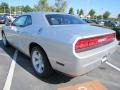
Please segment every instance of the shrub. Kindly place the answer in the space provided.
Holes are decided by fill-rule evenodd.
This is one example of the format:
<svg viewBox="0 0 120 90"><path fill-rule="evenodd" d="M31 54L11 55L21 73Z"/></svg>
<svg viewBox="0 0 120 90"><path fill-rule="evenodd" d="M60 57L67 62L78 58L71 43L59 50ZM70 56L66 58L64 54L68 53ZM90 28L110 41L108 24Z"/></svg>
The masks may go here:
<svg viewBox="0 0 120 90"><path fill-rule="evenodd" d="M120 39L120 27L113 28L114 31L116 31L116 36L119 41Z"/></svg>

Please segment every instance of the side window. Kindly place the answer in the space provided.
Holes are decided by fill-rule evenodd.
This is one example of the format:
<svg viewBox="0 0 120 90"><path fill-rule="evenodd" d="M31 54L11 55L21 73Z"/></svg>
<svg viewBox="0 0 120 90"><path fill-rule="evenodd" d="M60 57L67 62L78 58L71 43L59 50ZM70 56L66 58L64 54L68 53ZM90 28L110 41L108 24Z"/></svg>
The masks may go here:
<svg viewBox="0 0 120 90"><path fill-rule="evenodd" d="M27 19L27 16L21 16L17 18L13 23L13 25L18 26L25 26L25 23Z"/></svg>
<svg viewBox="0 0 120 90"><path fill-rule="evenodd" d="M32 24L32 19L30 15L29 16L28 14L27 19L25 23L26 27L27 26Z"/></svg>

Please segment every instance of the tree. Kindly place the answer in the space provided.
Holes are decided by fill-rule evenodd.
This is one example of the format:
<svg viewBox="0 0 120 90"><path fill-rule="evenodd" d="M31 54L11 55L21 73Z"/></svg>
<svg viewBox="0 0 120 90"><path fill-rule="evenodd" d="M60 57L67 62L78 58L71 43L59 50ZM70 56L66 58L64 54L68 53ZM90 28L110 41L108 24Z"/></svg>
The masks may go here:
<svg viewBox="0 0 120 90"><path fill-rule="evenodd" d="M69 14L75 15L74 14L74 9L71 7L69 10Z"/></svg>
<svg viewBox="0 0 120 90"><path fill-rule="evenodd" d="M89 15L93 18L94 18L95 12L92 8L89 12Z"/></svg>
<svg viewBox="0 0 120 90"><path fill-rule="evenodd" d="M34 5L33 11L40 11L40 9L38 5Z"/></svg>
<svg viewBox="0 0 120 90"><path fill-rule="evenodd" d="M15 8L17 7L11 6L11 13L14 13L15 12Z"/></svg>
<svg viewBox="0 0 120 90"><path fill-rule="evenodd" d="M110 13L111 12L107 11L103 14L103 19L108 19L110 15Z"/></svg>
<svg viewBox="0 0 120 90"><path fill-rule="evenodd" d="M47 0L39 0L38 4L34 6L34 10L37 11L49 11L49 6Z"/></svg>
<svg viewBox="0 0 120 90"><path fill-rule="evenodd" d="M99 20L103 19L102 18L102 15L98 15L97 18Z"/></svg>
<svg viewBox="0 0 120 90"><path fill-rule="evenodd" d="M48 11L55 12L55 7L53 6L49 6Z"/></svg>
<svg viewBox="0 0 120 90"><path fill-rule="evenodd" d="M25 11L22 10L24 10L24 6L11 6L11 13L14 14L20 14Z"/></svg>
<svg viewBox="0 0 120 90"><path fill-rule="evenodd" d="M83 15L84 13L82 8L79 13L79 16Z"/></svg>
<svg viewBox="0 0 120 90"><path fill-rule="evenodd" d="M120 14L118 14L118 19L120 22Z"/></svg>
<svg viewBox="0 0 120 90"><path fill-rule="evenodd" d="M23 8L23 12L32 12L34 10L28 5Z"/></svg>
<svg viewBox="0 0 120 90"><path fill-rule="evenodd" d="M9 5L7 3L3 2L0 4L0 13L9 13Z"/></svg>
<svg viewBox="0 0 120 90"><path fill-rule="evenodd" d="M67 6L67 1L65 0L55 0L55 8L56 10L54 11L59 12L65 12L65 10Z"/></svg>

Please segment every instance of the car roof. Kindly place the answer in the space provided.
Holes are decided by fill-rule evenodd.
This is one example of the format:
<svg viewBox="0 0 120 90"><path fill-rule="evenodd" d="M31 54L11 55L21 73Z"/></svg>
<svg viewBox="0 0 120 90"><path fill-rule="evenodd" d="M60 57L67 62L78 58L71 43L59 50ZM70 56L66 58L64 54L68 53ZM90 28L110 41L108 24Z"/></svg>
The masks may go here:
<svg viewBox="0 0 120 90"><path fill-rule="evenodd" d="M27 14L32 15L37 14L41 15L54 14L59 14L70 15L70 14L58 12L31 12L27 13L24 13L25 16Z"/></svg>

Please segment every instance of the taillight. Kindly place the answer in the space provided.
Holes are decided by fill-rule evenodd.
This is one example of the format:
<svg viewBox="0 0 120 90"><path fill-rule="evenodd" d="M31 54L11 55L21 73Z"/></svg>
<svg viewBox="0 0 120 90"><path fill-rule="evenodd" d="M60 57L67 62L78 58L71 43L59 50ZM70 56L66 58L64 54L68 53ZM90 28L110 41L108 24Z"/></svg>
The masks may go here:
<svg viewBox="0 0 120 90"><path fill-rule="evenodd" d="M92 38L82 39L77 41L75 45L75 51L78 52L88 50L94 48L97 46L101 46L110 42L114 40L115 36L115 33L111 34L110 34L102 36ZM93 48L91 48L91 47L92 47Z"/></svg>
<svg viewBox="0 0 120 90"><path fill-rule="evenodd" d="M89 40L85 39L87 40L79 40L75 45L75 49L79 49L88 47L89 45Z"/></svg>
<svg viewBox="0 0 120 90"><path fill-rule="evenodd" d="M116 34L114 33L110 35L107 35L106 37L107 41L109 41L113 40L116 36Z"/></svg>

